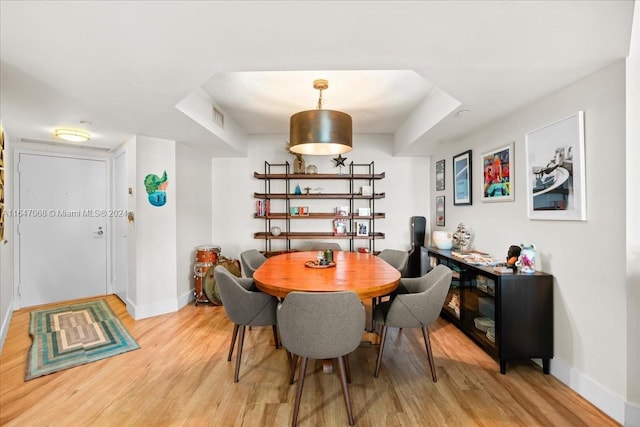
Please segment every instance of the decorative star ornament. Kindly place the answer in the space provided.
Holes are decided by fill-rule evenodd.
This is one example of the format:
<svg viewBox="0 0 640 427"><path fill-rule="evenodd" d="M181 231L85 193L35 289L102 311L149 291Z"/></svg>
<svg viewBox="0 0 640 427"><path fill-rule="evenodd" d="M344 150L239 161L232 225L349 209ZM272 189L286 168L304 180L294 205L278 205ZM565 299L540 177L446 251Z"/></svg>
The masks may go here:
<svg viewBox="0 0 640 427"><path fill-rule="evenodd" d="M341 166L346 166L344 162L348 159L346 157L342 157L340 153L338 156L338 157L332 159L336 162L336 167Z"/></svg>

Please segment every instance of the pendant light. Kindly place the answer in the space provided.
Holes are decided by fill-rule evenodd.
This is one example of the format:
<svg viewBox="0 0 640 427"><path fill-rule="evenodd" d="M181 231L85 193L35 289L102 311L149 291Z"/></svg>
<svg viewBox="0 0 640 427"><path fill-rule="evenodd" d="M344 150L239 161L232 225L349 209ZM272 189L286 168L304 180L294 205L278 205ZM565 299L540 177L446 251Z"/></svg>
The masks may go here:
<svg viewBox="0 0 640 427"><path fill-rule="evenodd" d="M316 110L311 110L299 112L290 117L290 152L308 155L330 155L343 154L352 150L352 119L350 115L338 111L322 109L322 91L328 89L328 81L323 79L313 81L313 88L319 91L319 98Z"/></svg>

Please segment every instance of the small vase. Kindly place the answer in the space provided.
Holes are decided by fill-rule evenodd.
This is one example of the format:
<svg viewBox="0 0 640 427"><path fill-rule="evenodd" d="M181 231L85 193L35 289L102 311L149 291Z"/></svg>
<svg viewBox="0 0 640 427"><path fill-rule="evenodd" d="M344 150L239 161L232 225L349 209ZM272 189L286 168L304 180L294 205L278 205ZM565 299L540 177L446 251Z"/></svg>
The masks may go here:
<svg viewBox="0 0 640 427"><path fill-rule="evenodd" d="M305 174L305 162L302 156L300 155L296 155L296 157L294 161L293 162L293 173L296 174Z"/></svg>
<svg viewBox="0 0 640 427"><path fill-rule="evenodd" d="M536 250L535 245L531 244L527 245L521 244L521 252L516 265L520 270L521 273L529 274L533 274L536 270L535 266L536 258Z"/></svg>

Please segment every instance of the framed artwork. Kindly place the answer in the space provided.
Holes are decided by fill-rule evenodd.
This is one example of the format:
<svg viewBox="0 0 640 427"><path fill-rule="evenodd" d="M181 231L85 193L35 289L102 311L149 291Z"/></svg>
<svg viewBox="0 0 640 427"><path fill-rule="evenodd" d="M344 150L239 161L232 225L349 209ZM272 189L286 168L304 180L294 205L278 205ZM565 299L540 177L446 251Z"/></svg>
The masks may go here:
<svg viewBox="0 0 640 427"><path fill-rule="evenodd" d="M445 160L443 159L436 162L436 190L439 191L445 190Z"/></svg>
<svg viewBox="0 0 640 427"><path fill-rule="evenodd" d="M356 230L356 235L359 236L369 236L369 222L367 221L357 221L355 222Z"/></svg>
<svg viewBox="0 0 640 427"><path fill-rule="evenodd" d="M436 226L445 226L445 196L437 196L436 199Z"/></svg>
<svg viewBox="0 0 640 427"><path fill-rule="evenodd" d="M453 157L453 179L454 205L472 205L472 150L468 150Z"/></svg>
<svg viewBox="0 0 640 427"><path fill-rule="evenodd" d="M584 112L580 111L575 114L526 133L526 152L528 215L530 219L565 220L586 220L585 158L584 137Z"/></svg>
<svg viewBox="0 0 640 427"><path fill-rule="evenodd" d="M481 201L486 202L491 202L514 201L514 187L513 183L514 173L514 166L515 160L513 156L514 144L510 143L508 145L491 150L481 155L482 163L482 179L483 185L482 190Z"/></svg>

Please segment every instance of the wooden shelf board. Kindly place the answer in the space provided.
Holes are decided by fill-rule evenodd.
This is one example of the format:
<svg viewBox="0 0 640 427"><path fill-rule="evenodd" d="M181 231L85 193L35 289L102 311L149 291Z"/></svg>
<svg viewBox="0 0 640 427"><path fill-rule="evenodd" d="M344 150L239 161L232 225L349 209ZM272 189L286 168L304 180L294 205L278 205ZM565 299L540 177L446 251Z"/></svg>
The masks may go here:
<svg viewBox="0 0 640 427"><path fill-rule="evenodd" d="M360 216L356 215L342 216L338 216L333 213L325 212L310 213L307 215L289 215L283 212L275 212L266 216L262 215L254 214L254 218L259 219L288 219L286 218L295 219L342 219L347 220L352 219L357 220L378 219L382 219L386 217L385 213L376 213L371 216Z"/></svg>
<svg viewBox="0 0 640 427"><path fill-rule="evenodd" d="M254 177L258 179L302 179L325 180L339 180L362 179L362 180L371 179L379 180L384 178L385 174L384 172L376 174L288 174L284 173L278 174L267 174L254 172Z"/></svg>
<svg viewBox="0 0 640 427"><path fill-rule="evenodd" d="M279 193L258 193L254 193L254 198L259 199L297 199L295 200L306 199L308 200L315 199L380 199L385 197L385 193L376 193L375 195L365 196L355 193L332 193L310 194L303 194L299 195L295 194Z"/></svg>
<svg viewBox="0 0 640 427"><path fill-rule="evenodd" d="M384 233L373 233L368 236L356 236L352 233L348 233L343 235L335 235L331 232L288 232L290 233L282 232L279 236L274 236L270 233L264 232L258 232L254 233L254 239L283 240L290 239L288 240L307 239L352 239L363 240L384 239Z"/></svg>

